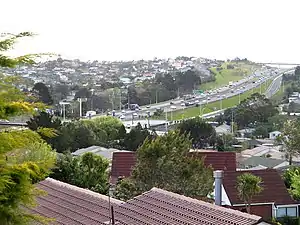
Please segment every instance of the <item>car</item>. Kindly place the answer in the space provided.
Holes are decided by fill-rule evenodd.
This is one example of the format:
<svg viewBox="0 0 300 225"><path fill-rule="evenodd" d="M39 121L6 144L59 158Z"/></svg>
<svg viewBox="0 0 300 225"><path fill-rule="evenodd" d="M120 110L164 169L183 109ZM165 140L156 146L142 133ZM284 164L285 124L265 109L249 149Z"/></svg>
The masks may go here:
<svg viewBox="0 0 300 225"><path fill-rule="evenodd" d="M120 111L123 113L126 113L126 111L124 110Z"/></svg>
<svg viewBox="0 0 300 225"><path fill-rule="evenodd" d="M173 105L174 103L175 102L170 102L170 105Z"/></svg>
<svg viewBox="0 0 300 225"><path fill-rule="evenodd" d="M131 114L135 117L139 115L136 113Z"/></svg>
<svg viewBox="0 0 300 225"><path fill-rule="evenodd" d="M169 108L173 109L176 109L176 106L173 105Z"/></svg>
<svg viewBox="0 0 300 225"><path fill-rule="evenodd" d="M185 103L181 103L181 106L185 106Z"/></svg>
<svg viewBox="0 0 300 225"><path fill-rule="evenodd" d="M120 117L118 117L122 120L125 119L125 115L120 115Z"/></svg>
<svg viewBox="0 0 300 225"><path fill-rule="evenodd" d="M210 97L207 97L207 100L210 100Z"/></svg>
<svg viewBox="0 0 300 225"><path fill-rule="evenodd" d="M199 100L195 100L195 102L197 105L200 101Z"/></svg>
<svg viewBox="0 0 300 225"><path fill-rule="evenodd" d="M149 109L149 108L152 106L148 105L145 107Z"/></svg>

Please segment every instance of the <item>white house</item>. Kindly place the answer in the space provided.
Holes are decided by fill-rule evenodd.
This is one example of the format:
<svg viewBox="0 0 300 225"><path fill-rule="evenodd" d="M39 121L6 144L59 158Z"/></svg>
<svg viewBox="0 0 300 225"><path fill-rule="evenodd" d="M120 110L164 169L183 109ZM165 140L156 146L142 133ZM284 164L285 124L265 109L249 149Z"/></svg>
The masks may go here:
<svg viewBox="0 0 300 225"><path fill-rule="evenodd" d="M274 132L270 132L269 135L269 139L272 139L273 140L277 138L281 133L280 131L272 131Z"/></svg>

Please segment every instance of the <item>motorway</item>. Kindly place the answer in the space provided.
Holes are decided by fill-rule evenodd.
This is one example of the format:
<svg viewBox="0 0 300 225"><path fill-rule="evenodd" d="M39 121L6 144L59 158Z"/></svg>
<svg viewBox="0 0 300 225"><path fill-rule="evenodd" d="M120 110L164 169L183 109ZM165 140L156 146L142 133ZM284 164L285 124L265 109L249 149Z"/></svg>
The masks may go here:
<svg viewBox="0 0 300 225"><path fill-rule="evenodd" d="M213 91L209 94L196 96L193 100L189 100L194 102L197 101L199 105L204 105L204 104L213 102L220 101L220 107L221 109L222 100L228 98L238 95L255 88L266 83L266 81L270 79L275 78L271 86L270 84L271 89L266 92L272 94L278 90L278 86L280 88L282 76L279 76L279 74L287 70L285 69L281 69L276 73L272 70L265 70L251 75L239 81L234 83L234 87L230 87L226 86ZM123 114L125 118L122 120L132 120L132 116L133 117L137 118L137 115L146 116L148 112L152 115L159 107L165 111L163 112L169 112L183 109L188 108L182 104L185 101L181 98L182 99L171 100L167 102L164 102L152 105L142 106L140 110L133 111L131 110L121 111L123 112L117 111L116 116ZM171 106L170 102L174 103ZM195 106L187 106L190 107L196 107Z"/></svg>

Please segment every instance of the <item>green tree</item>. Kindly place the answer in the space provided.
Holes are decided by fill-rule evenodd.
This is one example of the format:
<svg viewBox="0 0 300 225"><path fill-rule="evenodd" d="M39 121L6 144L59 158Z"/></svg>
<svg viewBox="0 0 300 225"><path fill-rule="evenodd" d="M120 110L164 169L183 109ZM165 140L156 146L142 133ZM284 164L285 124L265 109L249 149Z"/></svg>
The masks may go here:
<svg viewBox="0 0 300 225"><path fill-rule="evenodd" d="M189 134L192 139L192 143L194 148L203 148L209 146L214 146L216 142L216 138L217 138L215 129L211 125L201 118L197 117L192 119L181 122L178 126L178 128L182 134L184 133Z"/></svg>
<svg viewBox="0 0 300 225"><path fill-rule="evenodd" d="M53 101L51 95L50 95L48 87L43 83L36 83L33 88L32 91L32 92L36 94L40 102L42 102L48 105L54 104L53 103Z"/></svg>
<svg viewBox="0 0 300 225"><path fill-rule="evenodd" d="M51 175L52 178L80 187L89 189L97 192L103 194L107 194L108 188L108 176L107 169L108 171L109 162L105 159L100 156L96 155L92 153L86 153L81 156L74 157L70 154L59 155L61 156L57 158L56 167Z"/></svg>
<svg viewBox="0 0 300 225"><path fill-rule="evenodd" d="M137 126L130 130L130 132L125 135L123 144L125 148L126 149L132 151L136 151L143 143L147 137L150 137L150 134L148 130L143 128L142 127L140 123L138 123Z"/></svg>
<svg viewBox="0 0 300 225"><path fill-rule="evenodd" d="M34 196L41 194L34 184L45 178L48 174L55 161L55 152L52 151L50 146L45 143L38 133L29 130L7 131L0 130L0 220L2 225L21 225L32 224L33 219L42 221L45 219L31 213L26 208L34 207ZM15 78L0 76L0 83L1 90L0 97L0 119L7 118L20 114L31 113L34 111L35 105L25 101L29 98L12 85ZM21 63L32 63L34 55L30 55L13 58L9 57L4 54L7 50L11 49L18 39L25 36L31 36L31 33L21 33L16 35L11 34L7 34L4 40L0 40L0 67L13 67Z"/></svg>
<svg viewBox="0 0 300 225"><path fill-rule="evenodd" d="M132 177L122 181L117 185L115 195L118 198L125 200L129 199L135 195L149 190L153 187L161 188L170 191L192 197L198 197L205 196L213 190L213 186L212 169L205 167L202 159L191 157L189 153L192 143L188 136L179 133L179 131L173 131L163 136L159 136L152 140L146 139L142 146L137 150L137 163L132 173Z"/></svg>
<svg viewBox="0 0 300 225"><path fill-rule="evenodd" d="M245 203L246 209L249 214L251 213L251 204L253 197L257 195L262 192L263 189L262 184L262 179L258 176L256 176L250 173L244 173L237 177L237 189L239 198Z"/></svg>
<svg viewBox="0 0 300 225"><path fill-rule="evenodd" d="M285 122L282 133L278 138L277 141L281 144L283 149L285 152L290 165L292 164L292 158L299 155L300 151L300 121L298 120L289 120Z"/></svg>

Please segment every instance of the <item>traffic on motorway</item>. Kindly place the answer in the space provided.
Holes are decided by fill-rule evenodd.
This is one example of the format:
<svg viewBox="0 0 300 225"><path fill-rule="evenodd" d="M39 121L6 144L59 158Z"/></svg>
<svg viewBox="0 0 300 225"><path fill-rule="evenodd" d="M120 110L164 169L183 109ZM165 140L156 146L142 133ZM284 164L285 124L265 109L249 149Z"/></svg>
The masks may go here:
<svg viewBox="0 0 300 225"><path fill-rule="evenodd" d="M255 88L272 78L278 77L280 73L284 73L284 70L272 69L267 69L260 72L256 72L253 74L243 79L236 82L229 82L229 84L223 87L216 89L212 90L196 95L186 95L181 98L174 99L169 101L156 104L143 106L141 107L136 104L131 104L130 109L119 111L112 111L110 114L119 118L122 120L131 120L139 117L140 116L147 116L152 115L156 110L161 109L165 112L170 112L197 106L213 102L220 101L220 110L222 107L222 100L228 98L238 95Z"/></svg>

